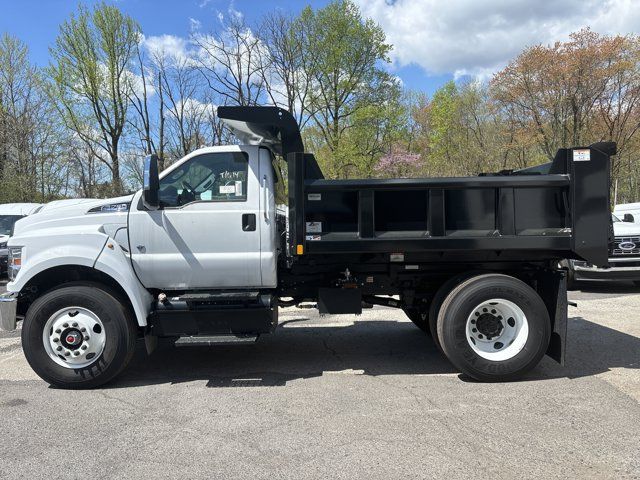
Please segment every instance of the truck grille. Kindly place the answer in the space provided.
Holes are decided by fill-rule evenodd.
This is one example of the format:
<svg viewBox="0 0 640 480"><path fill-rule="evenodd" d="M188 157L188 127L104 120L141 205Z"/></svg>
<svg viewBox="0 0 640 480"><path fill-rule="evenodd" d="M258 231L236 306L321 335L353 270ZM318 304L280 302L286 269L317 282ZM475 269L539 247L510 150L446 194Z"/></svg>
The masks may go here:
<svg viewBox="0 0 640 480"><path fill-rule="evenodd" d="M640 256L640 236L636 236L632 237L615 237L615 238L611 254L612 257L617 257Z"/></svg>

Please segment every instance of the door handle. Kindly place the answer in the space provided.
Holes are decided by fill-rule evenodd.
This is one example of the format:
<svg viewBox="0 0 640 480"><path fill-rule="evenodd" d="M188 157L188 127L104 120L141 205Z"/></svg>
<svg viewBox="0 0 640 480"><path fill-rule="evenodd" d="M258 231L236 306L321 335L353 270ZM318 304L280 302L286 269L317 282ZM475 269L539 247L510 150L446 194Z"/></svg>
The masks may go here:
<svg viewBox="0 0 640 480"><path fill-rule="evenodd" d="M263 190L264 204L263 208L265 221L269 221L268 210L268 206L269 208L268 202L267 181L267 177L265 174L263 177Z"/></svg>
<svg viewBox="0 0 640 480"><path fill-rule="evenodd" d="M255 231L256 229L256 215L252 213L250 214L243 214L242 217L242 230L245 231Z"/></svg>

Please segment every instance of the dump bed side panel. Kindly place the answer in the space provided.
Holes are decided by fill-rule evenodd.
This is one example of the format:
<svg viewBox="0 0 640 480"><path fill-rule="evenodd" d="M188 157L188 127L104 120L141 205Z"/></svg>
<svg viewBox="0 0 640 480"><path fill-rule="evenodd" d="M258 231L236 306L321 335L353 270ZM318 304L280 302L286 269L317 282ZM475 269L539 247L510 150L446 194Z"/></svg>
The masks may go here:
<svg viewBox="0 0 640 480"><path fill-rule="evenodd" d="M342 180L323 180L312 155L294 153L289 156L290 240L293 252L304 255L342 253L365 253L481 251L512 251L535 252L537 259L544 252L548 258L581 258L597 265L606 266L609 225L609 158L607 153L593 148L560 150L554 161L541 169L547 173L511 172L507 174L457 178Z"/></svg>

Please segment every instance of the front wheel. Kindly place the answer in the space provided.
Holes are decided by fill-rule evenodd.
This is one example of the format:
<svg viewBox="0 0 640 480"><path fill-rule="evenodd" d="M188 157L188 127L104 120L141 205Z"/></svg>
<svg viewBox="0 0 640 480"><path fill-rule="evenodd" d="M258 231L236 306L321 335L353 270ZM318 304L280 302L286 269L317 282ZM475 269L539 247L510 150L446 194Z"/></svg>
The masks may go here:
<svg viewBox="0 0 640 480"><path fill-rule="evenodd" d="M44 380L52 385L63 388L93 388L108 382L124 369L134 353L136 337L136 328L127 310L113 293L95 285L77 284L52 290L36 300L27 311L22 330L22 343L26 359L35 372Z"/></svg>
<svg viewBox="0 0 640 480"><path fill-rule="evenodd" d="M474 379L482 381L506 381L516 379L538 364L548 347L551 331L549 315L542 299L531 287L516 278L499 274L485 274L468 279L452 290L443 303L437 319L438 334L444 353L457 368Z"/></svg>

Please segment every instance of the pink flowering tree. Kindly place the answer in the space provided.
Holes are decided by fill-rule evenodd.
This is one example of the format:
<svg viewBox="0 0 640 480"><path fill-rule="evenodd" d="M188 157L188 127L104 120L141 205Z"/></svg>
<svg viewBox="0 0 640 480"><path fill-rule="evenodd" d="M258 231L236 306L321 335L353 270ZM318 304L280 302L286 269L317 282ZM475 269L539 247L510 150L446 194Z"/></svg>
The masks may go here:
<svg viewBox="0 0 640 480"><path fill-rule="evenodd" d="M403 149L393 148L391 152L382 156L378 162L374 169L377 174L384 177L394 177L398 178L407 177L414 177L419 175L422 164L420 154L410 153Z"/></svg>

